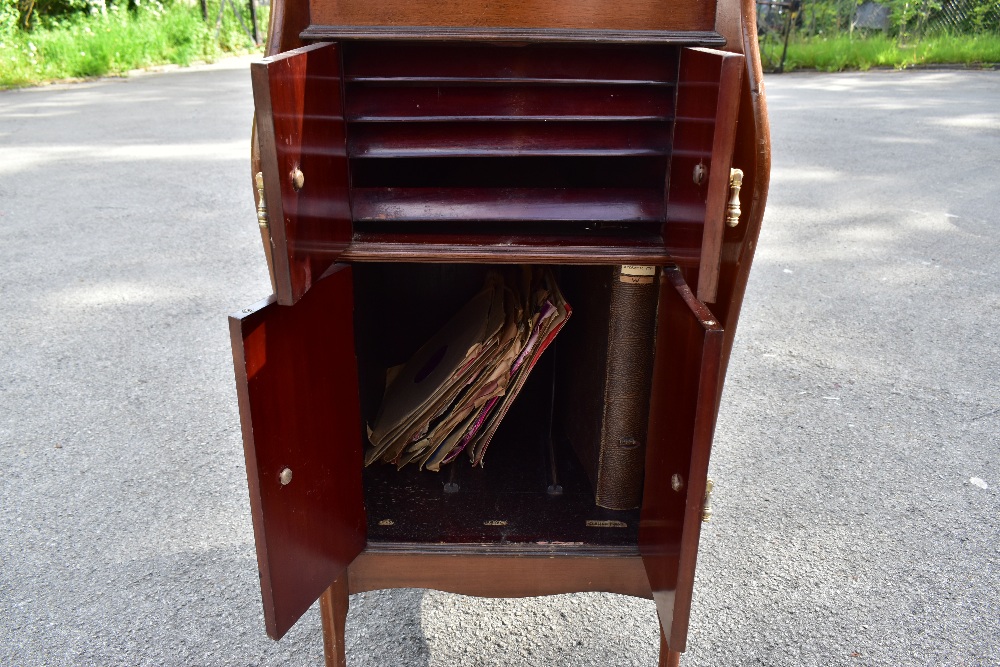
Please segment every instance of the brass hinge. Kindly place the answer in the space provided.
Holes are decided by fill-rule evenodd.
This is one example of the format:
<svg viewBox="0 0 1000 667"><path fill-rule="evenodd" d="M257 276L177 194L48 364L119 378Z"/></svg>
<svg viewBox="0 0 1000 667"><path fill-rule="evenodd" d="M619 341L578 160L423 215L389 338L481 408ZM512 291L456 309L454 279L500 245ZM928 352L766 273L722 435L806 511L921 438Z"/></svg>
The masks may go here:
<svg viewBox="0 0 1000 667"><path fill-rule="evenodd" d="M730 169L730 198L727 207L727 212L726 221L728 226L735 227L739 224L739 220L741 212L739 196L744 174L741 169Z"/></svg>
<svg viewBox="0 0 1000 667"><path fill-rule="evenodd" d="M265 199L264 188L263 172L259 172L254 176L258 194L257 216L259 225L263 230L268 230L268 216Z"/></svg>
<svg viewBox="0 0 1000 667"><path fill-rule="evenodd" d="M704 499L702 511L702 521L707 523L711 520L713 513L711 502L711 498L714 488L714 481L711 479L707 479Z"/></svg>

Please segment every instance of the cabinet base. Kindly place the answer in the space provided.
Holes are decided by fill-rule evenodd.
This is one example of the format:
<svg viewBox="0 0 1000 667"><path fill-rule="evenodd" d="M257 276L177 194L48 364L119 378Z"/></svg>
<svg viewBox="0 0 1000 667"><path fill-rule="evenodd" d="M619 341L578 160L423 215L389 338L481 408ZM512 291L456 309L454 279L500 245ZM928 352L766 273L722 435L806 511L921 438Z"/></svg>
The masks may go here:
<svg viewBox="0 0 1000 667"><path fill-rule="evenodd" d="M345 627L350 594L389 588L426 588L479 597L531 597L589 591L615 593L650 599L652 593L639 555L577 556L558 554L503 555L499 554L416 553L382 552L364 551L320 597L326 667L347 667L345 651ZM678 667L681 653L669 650L661 627L659 667Z"/></svg>

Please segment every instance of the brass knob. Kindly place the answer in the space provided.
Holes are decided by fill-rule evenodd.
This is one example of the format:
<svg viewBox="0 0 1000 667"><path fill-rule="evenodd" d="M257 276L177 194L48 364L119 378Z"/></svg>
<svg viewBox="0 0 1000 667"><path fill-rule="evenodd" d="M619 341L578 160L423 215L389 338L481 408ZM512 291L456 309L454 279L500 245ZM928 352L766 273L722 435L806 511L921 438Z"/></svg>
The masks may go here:
<svg viewBox="0 0 1000 667"><path fill-rule="evenodd" d="M297 192L301 190L304 185L304 174L298 166L297 166L291 171L290 176L293 188Z"/></svg>
<svg viewBox="0 0 1000 667"><path fill-rule="evenodd" d="M704 181L707 174L707 169L703 162L699 162L693 169L692 179L695 184L701 186Z"/></svg>
<svg viewBox="0 0 1000 667"><path fill-rule="evenodd" d="M678 473L674 473L671 478L671 488L677 493L681 492L684 487L684 480L682 476Z"/></svg>

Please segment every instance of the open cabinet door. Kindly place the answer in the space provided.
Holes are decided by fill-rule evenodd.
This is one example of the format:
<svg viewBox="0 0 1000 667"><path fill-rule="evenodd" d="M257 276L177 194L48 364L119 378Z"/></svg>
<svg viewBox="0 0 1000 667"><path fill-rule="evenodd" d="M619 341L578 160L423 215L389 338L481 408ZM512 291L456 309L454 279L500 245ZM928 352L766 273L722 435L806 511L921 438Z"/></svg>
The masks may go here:
<svg viewBox="0 0 1000 667"><path fill-rule="evenodd" d="M362 440L353 326L353 293L351 268L340 264L316 284L294 307L279 306L270 298L230 316L234 362L265 621L268 635L278 640L365 547L366 527L362 486Z"/></svg>
<svg viewBox="0 0 1000 667"><path fill-rule="evenodd" d="M699 271L695 289L698 299L707 303L714 303L717 295L723 235L730 190L730 177L743 78L746 62L743 55L703 48L683 48L680 54L673 152L671 158L667 211L668 224L700 227L701 243Z"/></svg>
<svg viewBox="0 0 1000 667"><path fill-rule="evenodd" d="M251 71L270 240L273 249L274 277L278 304L290 305L298 301L338 258L351 239L348 163L341 86L341 60L338 45L329 43L319 43L277 55L251 65Z"/></svg>
<svg viewBox="0 0 1000 667"><path fill-rule="evenodd" d="M662 273L657 320L657 334L647 442L646 474L640 522L639 545L663 632L672 651L681 652L685 649L709 458L716 419L723 330L706 306L698 301L676 267L666 267Z"/></svg>

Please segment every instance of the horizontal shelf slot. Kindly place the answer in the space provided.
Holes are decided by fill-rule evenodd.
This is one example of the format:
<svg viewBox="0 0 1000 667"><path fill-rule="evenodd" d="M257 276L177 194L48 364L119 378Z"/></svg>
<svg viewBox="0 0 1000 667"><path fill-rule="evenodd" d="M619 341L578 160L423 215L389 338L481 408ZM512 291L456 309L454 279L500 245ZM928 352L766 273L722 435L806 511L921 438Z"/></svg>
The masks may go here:
<svg viewBox="0 0 1000 667"><path fill-rule="evenodd" d="M664 190L668 157L663 156L538 156L412 157L393 159L350 159L353 188L525 188L574 189L632 188Z"/></svg>
<svg viewBox="0 0 1000 667"><path fill-rule="evenodd" d="M345 43L344 56L344 71L346 79L422 79L533 80L556 82L579 80L638 83L674 83L678 66L676 49L653 46L611 46L533 45L514 48L477 44L424 44L381 42Z"/></svg>
<svg viewBox="0 0 1000 667"><path fill-rule="evenodd" d="M355 220L353 228L355 233L376 233L382 235L406 235L418 234L422 237L467 235L471 238L530 238L540 234L551 237L570 237L589 240L593 244L616 243L622 240L644 243L655 243L659 241L662 223L658 221L651 222L641 221L618 222L577 220L429 220L417 221L381 220L375 221Z"/></svg>
<svg viewBox="0 0 1000 667"><path fill-rule="evenodd" d="M506 116L486 114L477 114L473 115L446 115L410 116L360 116L349 119L354 123L409 123L438 122L481 122L488 123L519 122L543 122L557 120L561 122L595 123L608 122L668 122L672 120L669 116L659 115L622 115L618 116L598 115L567 115L563 116L539 115Z"/></svg>
<svg viewBox="0 0 1000 667"><path fill-rule="evenodd" d="M557 88L529 86L370 86L362 84L349 84L345 101L347 121L463 120L537 119L618 120L667 120L673 116L673 94L669 88L644 88L621 86L561 86Z"/></svg>
<svg viewBox="0 0 1000 667"><path fill-rule="evenodd" d="M348 83L361 83L373 85L410 86L435 86L439 85L492 86L504 85L545 86L643 86L672 87L676 85L671 82L648 80L571 78L558 79L554 78L484 77L456 77L427 75L421 76L403 77L346 76L344 80Z"/></svg>
<svg viewBox="0 0 1000 667"><path fill-rule="evenodd" d="M674 119L676 123L681 124L681 123L700 124L707 124L714 125L715 121L714 115L710 117L701 117L679 116Z"/></svg>
<svg viewBox="0 0 1000 667"><path fill-rule="evenodd" d="M462 188L355 188L353 192L352 213L354 221L470 221L543 221L657 222L663 220L664 209L663 192L659 190L633 189Z"/></svg>
<svg viewBox="0 0 1000 667"><path fill-rule="evenodd" d="M670 127L665 123L604 123L597 125L555 122L524 122L518 123L486 124L482 123L352 124L348 133L348 154L353 158L466 157L495 156L505 157L526 156L646 156L667 155L670 142Z"/></svg>
<svg viewBox="0 0 1000 667"><path fill-rule="evenodd" d="M490 263L495 264L524 263L623 264L640 264L655 265L674 264L687 268L698 267L699 258L698 247L664 245L662 239L616 239L611 243L604 239L558 235L534 235L530 236L450 234L427 235L418 233L404 234L383 234L369 232L355 233L352 242L341 254L342 261L365 262L411 262Z"/></svg>

